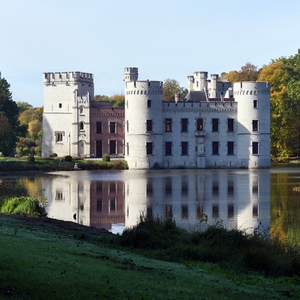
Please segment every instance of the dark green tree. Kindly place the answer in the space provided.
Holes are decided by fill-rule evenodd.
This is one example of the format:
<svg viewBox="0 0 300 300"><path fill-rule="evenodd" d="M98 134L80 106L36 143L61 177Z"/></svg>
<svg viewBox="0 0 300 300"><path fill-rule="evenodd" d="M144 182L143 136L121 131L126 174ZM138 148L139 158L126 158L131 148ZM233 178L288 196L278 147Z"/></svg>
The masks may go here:
<svg viewBox="0 0 300 300"><path fill-rule="evenodd" d="M20 125L18 120L19 110L17 103L12 100L12 95L10 91L10 85L5 78L2 78L0 72L0 111L4 114L7 119L7 121L11 127L11 132L6 137L5 143L2 141L2 147L1 151L3 155L13 154L15 143L18 135L24 134L24 128Z"/></svg>

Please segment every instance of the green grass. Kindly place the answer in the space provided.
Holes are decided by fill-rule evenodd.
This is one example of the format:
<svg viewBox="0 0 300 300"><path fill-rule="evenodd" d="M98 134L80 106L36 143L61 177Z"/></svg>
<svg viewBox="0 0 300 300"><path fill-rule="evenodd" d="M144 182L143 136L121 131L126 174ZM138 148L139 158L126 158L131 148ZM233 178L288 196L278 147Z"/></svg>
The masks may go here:
<svg viewBox="0 0 300 300"><path fill-rule="evenodd" d="M290 297L298 300L300 291L298 277L289 278L285 277L267 278L258 273L244 272L222 268L218 264L202 263L196 261L184 262L168 262L145 257L142 253L138 254L132 252L130 248L121 248L117 246L118 236L103 234L95 235L77 232L73 232L51 227L39 226L35 223L17 219L0 214L0 299L7 299L242 299L282 299Z"/></svg>

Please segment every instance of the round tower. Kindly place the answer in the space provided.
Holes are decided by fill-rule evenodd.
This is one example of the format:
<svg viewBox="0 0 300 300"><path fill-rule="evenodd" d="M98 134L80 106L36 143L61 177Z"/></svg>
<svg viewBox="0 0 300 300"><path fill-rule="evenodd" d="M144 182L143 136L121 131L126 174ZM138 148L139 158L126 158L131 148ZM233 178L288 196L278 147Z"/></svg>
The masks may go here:
<svg viewBox="0 0 300 300"><path fill-rule="evenodd" d="M162 137L163 133L162 126L162 100L163 84L159 81L150 81L125 81L125 158L130 169L144 169L160 167L162 166ZM124 76L126 77L126 70L132 68L125 68L125 72Z"/></svg>
<svg viewBox="0 0 300 300"><path fill-rule="evenodd" d="M270 168L270 87L268 82L236 82L234 85L234 95L235 99L238 104L238 111L237 115L238 123L238 132L237 137L238 141L238 165L242 168Z"/></svg>

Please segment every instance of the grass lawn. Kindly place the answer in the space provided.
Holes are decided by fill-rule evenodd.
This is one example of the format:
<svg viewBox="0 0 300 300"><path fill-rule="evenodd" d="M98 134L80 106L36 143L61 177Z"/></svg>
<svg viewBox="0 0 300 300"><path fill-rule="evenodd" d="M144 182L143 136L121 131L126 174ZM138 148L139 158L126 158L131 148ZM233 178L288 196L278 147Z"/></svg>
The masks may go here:
<svg viewBox="0 0 300 300"><path fill-rule="evenodd" d="M21 218L0 214L0 299L283 299L287 298L300 299L300 280L297 276L292 278L282 277L265 277L258 273L244 272L222 268L216 264L206 263L201 263L193 261L177 263L162 261L148 258L141 253L137 254L128 249L117 246L112 242L119 237L101 233L90 232L83 225L78 228L64 228L46 223L41 224L38 220L33 223L32 218Z"/></svg>

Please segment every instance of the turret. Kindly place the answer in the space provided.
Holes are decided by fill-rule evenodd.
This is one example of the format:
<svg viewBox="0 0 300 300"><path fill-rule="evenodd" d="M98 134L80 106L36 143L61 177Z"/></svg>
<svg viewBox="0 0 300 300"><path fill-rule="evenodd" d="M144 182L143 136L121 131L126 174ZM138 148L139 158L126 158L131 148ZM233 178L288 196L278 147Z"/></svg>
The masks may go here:
<svg viewBox="0 0 300 300"><path fill-rule="evenodd" d="M127 67L125 68L124 69L124 80L125 82L132 81L137 81L138 79L138 68L134 67Z"/></svg>
<svg viewBox="0 0 300 300"><path fill-rule="evenodd" d="M239 147L238 152L238 161L239 167L246 168L270 168L270 86L268 82L236 82L234 85L234 97L238 104L238 113L237 117L238 121L238 143Z"/></svg>

